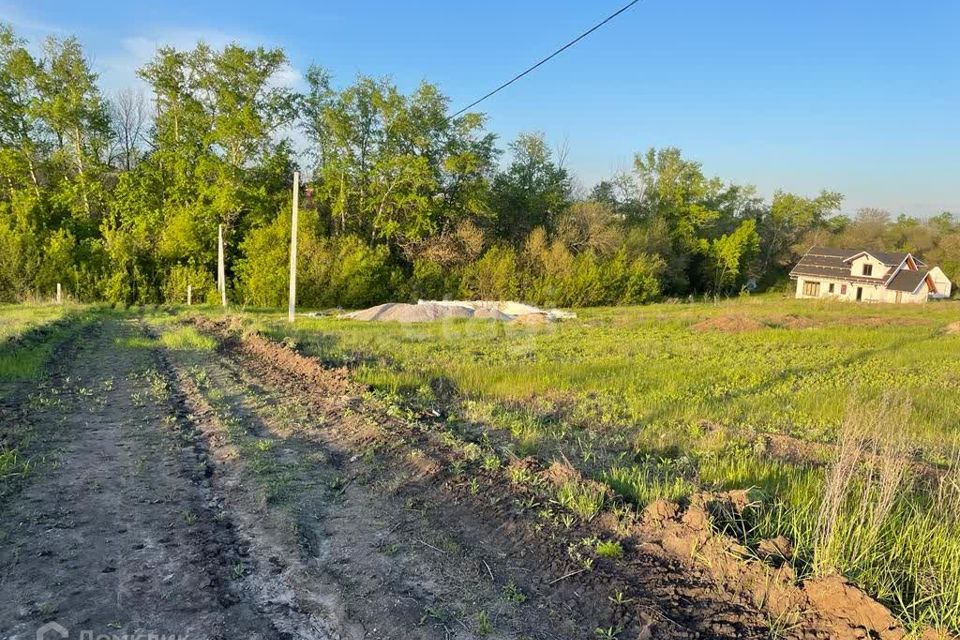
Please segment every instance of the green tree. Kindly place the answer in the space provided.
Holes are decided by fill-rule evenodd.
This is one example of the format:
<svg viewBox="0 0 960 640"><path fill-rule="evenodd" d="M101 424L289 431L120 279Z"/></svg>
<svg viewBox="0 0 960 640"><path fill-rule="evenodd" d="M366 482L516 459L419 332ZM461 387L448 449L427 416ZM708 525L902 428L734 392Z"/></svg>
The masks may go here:
<svg viewBox="0 0 960 640"><path fill-rule="evenodd" d="M496 232L498 236L518 244L522 242L534 228L541 227L551 231L555 228L558 218L571 201L572 184L568 172L556 163L543 135L539 133L520 134L509 146L513 158L506 170L496 175L492 187L493 207L497 213Z"/></svg>
<svg viewBox="0 0 960 640"><path fill-rule="evenodd" d="M756 221L752 219L746 219L734 231L711 240L707 256L712 289L716 293L721 293L729 289L737 283L739 278L744 275L745 269L755 255L759 248L759 237L756 231Z"/></svg>
<svg viewBox="0 0 960 640"><path fill-rule="evenodd" d="M316 162L315 185L320 206L329 213L335 233L355 233L373 242L385 242L393 251L411 258L419 253L431 237L448 234L465 220L480 220L490 217L488 202L488 179L495 157L492 135L482 133L483 118L474 113L451 119L446 116L448 101L435 86L425 83L407 97L389 82L360 76L355 83L339 91L332 88L329 74L315 66L307 72L309 90L304 98L304 128L310 140Z"/></svg>
<svg viewBox="0 0 960 640"><path fill-rule="evenodd" d="M816 230L827 231L826 222L829 216L835 213L842 202L842 197L839 193L823 191L813 199L778 190L774 195L769 208L761 218L758 227L762 247L760 273L769 274L794 263L807 248L808 241L802 240Z"/></svg>

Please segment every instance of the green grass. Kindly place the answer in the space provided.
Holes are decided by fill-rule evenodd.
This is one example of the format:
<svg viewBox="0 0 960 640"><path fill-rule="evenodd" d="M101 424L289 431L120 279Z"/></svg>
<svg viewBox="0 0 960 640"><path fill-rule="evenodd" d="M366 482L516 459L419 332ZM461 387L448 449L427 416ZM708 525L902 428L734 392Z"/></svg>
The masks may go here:
<svg viewBox="0 0 960 640"><path fill-rule="evenodd" d="M14 448L2 447L0 450L0 487L4 486L13 479L25 477L30 471L32 465L29 460L24 460L18 449Z"/></svg>
<svg viewBox="0 0 960 640"><path fill-rule="evenodd" d="M666 500L680 502L684 500L697 490L697 486L679 474L654 463L614 467L603 473L602 478L614 491L639 507L643 507L657 500Z"/></svg>
<svg viewBox="0 0 960 640"><path fill-rule="evenodd" d="M878 392L895 385L909 391L913 399L916 431L931 441L960 437L960 403L943 403L945 394L960 392L960 335L941 335L942 327L960 316L960 305L950 302L916 307L870 306L771 299L767 298L723 303L584 310L579 320L538 329L473 321L411 325L303 318L293 331L282 322L265 322L266 329L276 337L291 335L304 350L334 364L353 364L357 378L382 390L411 392L434 379L446 379L463 397L510 402L546 395L575 397L580 419L618 428L625 424L685 426L705 421L826 440L834 435L850 391ZM766 324L761 329L736 333L695 330L691 326L707 318L743 314ZM784 328L793 315L814 325L799 329Z"/></svg>
<svg viewBox="0 0 960 640"><path fill-rule="evenodd" d="M0 381L15 381L34 380L40 378L56 347L67 337L92 320L92 316L81 308L73 306L49 305L22 305L14 306L0 305ZM53 327L50 333L41 340L30 339L29 332L46 326ZM52 324L65 319L73 320L65 324Z"/></svg>
<svg viewBox="0 0 960 640"><path fill-rule="evenodd" d="M960 389L960 336L942 331L960 315L960 303L950 302L916 306L860 305L763 297L712 304L664 304L633 308L583 310L577 320L540 328L467 321L412 325L342 321L331 318L300 319L294 329L276 316L258 314L253 322L276 339L292 339L301 350L331 364L350 366L353 376L388 397L403 397L414 412L443 406L451 420L480 424L510 442L515 454L571 461L584 476L605 482L617 495L641 507L659 498L682 502L695 491L747 489L753 502L744 514L715 519L716 526L754 548L762 539L784 535L794 544L796 569L801 577L829 570L842 572L913 625L930 624L941 630L960 631L960 503L946 485L908 484L899 490L890 508L872 519L856 506L858 501L882 501L867 464L851 487L826 538L821 523L830 456L808 451L806 463L776 459L765 450L764 434L783 434L814 443L834 443L851 400L877 398L894 388L911 400L910 416L902 428L916 453L932 464L954 460L960 444L960 403L953 401ZM607 506L604 494L587 483L569 483L556 489L555 501L585 521ZM733 332L700 326L707 320L725 327L732 317L753 328Z"/></svg>
<svg viewBox="0 0 960 640"><path fill-rule="evenodd" d="M561 506L587 522L592 519L601 511L605 501L605 495L602 488L581 483L571 480L561 484L555 491L555 500Z"/></svg>
<svg viewBox="0 0 960 640"><path fill-rule="evenodd" d="M216 341L214 338L200 334L196 329L190 326L182 326L162 332L160 339L160 343L168 349L176 350L197 351L213 351L216 346Z"/></svg>
<svg viewBox="0 0 960 640"><path fill-rule="evenodd" d="M20 335L33 328L62 318L72 307L64 305L12 305L0 304L0 344L4 343L7 339Z"/></svg>
<svg viewBox="0 0 960 640"><path fill-rule="evenodd" d="M595 546L595 550L598 556L610 559L619 559L623 554L623 550L622 545L617 541L610 540L598 542Z"/></svg>

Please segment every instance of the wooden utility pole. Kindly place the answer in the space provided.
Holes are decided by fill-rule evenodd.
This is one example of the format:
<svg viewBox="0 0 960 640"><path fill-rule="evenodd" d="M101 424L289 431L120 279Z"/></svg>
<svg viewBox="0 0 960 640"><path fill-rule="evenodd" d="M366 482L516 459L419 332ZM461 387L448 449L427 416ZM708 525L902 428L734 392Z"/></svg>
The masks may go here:
<svg viewBox="0 0 960 640"><path fill-rule="evenodd" d="M224 244L223 235L223 226L221 223L218 227L218 286L221 296L221 300L222 306L226 307L227 303L226 294L225 269Z"/></svg>
<svg viewBox="0 0 960 640"><path fill-rule="evenodd" d="M294 172L293 177L292 222L290 248L290 265L289 288L288 315L288 321L292 323L295 321L296 291L297 259L298 206L299 194L299 180L300 176L299 172Z"/></svg>
<svg viewBox="0 0 960 640"><path fill-rule="evenodd" d="M192 301L192 285L188 284L187 291L187 305L191 307Z"/></svg>

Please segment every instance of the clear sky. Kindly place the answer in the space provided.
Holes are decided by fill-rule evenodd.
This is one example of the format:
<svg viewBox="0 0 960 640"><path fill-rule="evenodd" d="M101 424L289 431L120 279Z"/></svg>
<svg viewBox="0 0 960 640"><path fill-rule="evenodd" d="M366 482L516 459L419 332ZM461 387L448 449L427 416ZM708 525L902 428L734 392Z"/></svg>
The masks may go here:
<svg viewBox="0 0 960 640"><path fill-rule="evenodd" d="M586 187L630 164L634 153L652 146L677 146L711 173L729 181L753 184L767 197L777 188L813 195L823 187L846 194L845 212L867 205L921 216L947 209L960 214L960 0L807 0L792 2L768 0L642 0L638 5L534 73L477 107L489 115L489 127L504 143L522 131L543 131L551 142L568 146L567 165ZM199 37L216 46L231 41L284 47L292 62L285 80L296 87L310 62L322 64L342 83L359 73L390 76L407 91L423 79L439 84L458 110L624 4L626 0L486 0L482 2L369 0L293 3L258 0L167 2L47 0L0 0L0 16L32 40L51 33L75 34L83 41L109 91L135 83L134 69L148 59L156 45L192 46Z"/></svg>

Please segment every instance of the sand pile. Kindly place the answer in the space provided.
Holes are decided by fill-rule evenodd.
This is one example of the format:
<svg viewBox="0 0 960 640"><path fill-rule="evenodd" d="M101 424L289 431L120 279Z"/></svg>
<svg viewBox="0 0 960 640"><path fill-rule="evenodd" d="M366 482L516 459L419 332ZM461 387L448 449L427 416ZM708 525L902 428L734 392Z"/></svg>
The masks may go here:
<svg viewBox="0 0 960 640"><path fill-rule="evenodd" d="M507 322L514 321L526 324L541 324L576 317L573 313L556 309L544 310L530 305L509 301L421 301L416 304L400 303L386 303L367 309L339 315L340 318L367 321L395 321L404 323L423 322L460 318L489 319Z"/></svg>

